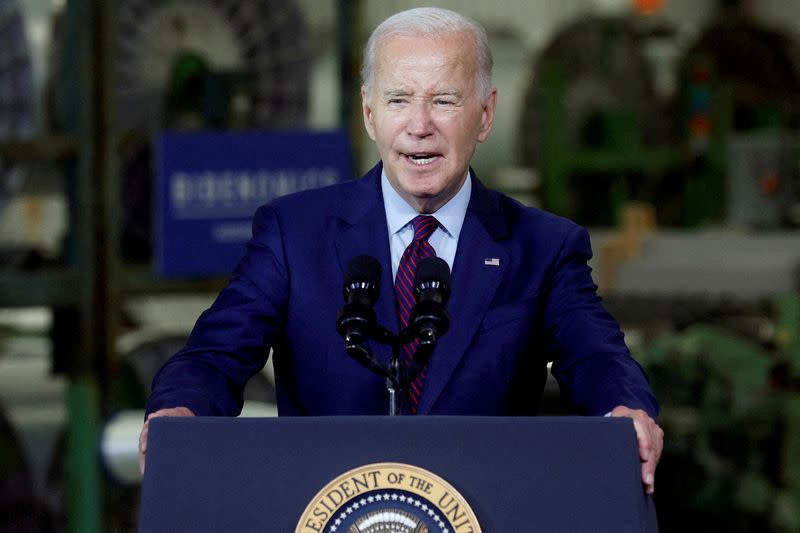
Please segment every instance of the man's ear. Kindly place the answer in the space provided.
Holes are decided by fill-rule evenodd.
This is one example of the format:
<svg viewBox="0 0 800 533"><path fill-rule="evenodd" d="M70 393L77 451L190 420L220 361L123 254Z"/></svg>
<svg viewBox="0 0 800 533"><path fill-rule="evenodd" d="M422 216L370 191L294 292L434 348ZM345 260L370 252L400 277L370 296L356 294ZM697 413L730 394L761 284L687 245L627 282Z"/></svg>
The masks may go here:
<svg viewBox="0 0 800 533"><path fill-rule="evenodd" d="M364 85L361 89L362 107L362 111L365 128L370 138L374 141L375 139L375 130L373 120L373 110L371 106L369 91Z"/></svg>
<svg viewBox="0 0 800 533"><path fill-rule="evenodd" d="M484 105L481 120L481 129L478 136L478 141L482 143L487 139L492 129L495 113L496 105L497 89L492 87L492 90Z"/></svg>

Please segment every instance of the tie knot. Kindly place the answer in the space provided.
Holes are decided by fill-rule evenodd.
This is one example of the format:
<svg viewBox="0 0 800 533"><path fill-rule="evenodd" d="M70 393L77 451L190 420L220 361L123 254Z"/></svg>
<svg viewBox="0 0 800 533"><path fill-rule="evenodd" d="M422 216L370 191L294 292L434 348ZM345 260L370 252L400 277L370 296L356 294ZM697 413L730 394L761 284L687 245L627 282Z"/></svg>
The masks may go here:
<svg viewBox="0 0 800 533"><path fill-rule="evenodd" d="M434 216L426 215L419 215L412 220L412 224L414 231L414 241L427 241L432 234L439 225L438 221Z"/></svg>

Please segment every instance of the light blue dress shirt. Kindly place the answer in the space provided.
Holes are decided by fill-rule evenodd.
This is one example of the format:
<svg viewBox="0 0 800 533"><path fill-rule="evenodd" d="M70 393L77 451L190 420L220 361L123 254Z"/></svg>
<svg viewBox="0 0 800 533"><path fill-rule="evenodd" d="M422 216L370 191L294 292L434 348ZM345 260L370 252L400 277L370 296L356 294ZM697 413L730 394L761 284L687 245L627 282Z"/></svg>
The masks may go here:
<svg viewBox="0 0 800 533"><path fill-rule="evenodd" d="M437 256L445 260L452 271L459 237L471 194L471 180L468 173L464 183L454 197L432 215L436 217L440 225L431 236L428 241L435 251ZM381 177L381 185L387 222L391 256L392 270L392 280L396 276L401 257L408 245L412 242L414 233L411 222L419 213L400 196L390 183L384 170Z"/></svg>

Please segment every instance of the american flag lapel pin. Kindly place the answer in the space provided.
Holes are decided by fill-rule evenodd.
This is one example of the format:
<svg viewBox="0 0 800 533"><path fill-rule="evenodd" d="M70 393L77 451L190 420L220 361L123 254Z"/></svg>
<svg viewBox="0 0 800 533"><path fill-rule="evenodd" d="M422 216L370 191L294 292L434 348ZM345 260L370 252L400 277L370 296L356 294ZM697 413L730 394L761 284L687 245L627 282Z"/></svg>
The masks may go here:
<svg viewBox="0 0 800 533"><path fill-rule="evenodd" d="M484 260L484 264L488 266L500 266L500 259L498 258L487 258Z"/></svg>

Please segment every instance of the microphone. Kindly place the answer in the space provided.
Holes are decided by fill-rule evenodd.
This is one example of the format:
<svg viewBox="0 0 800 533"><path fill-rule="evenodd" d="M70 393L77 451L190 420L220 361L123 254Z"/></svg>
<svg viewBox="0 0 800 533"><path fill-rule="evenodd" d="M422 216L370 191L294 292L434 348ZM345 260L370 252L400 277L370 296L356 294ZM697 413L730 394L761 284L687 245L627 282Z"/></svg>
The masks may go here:
<svg viewBox="0 0 800 533"><path fill-rule="evenodd" d="M376 259L367 255L360 255L352 258L347 269L343 289L345 304L338 314L336 326L338 333L344 337L346 346L357 346L369 339L376 327L376 317L373 307L379 296L380 282L382 267Z"/></svg>
<svg viewBox="0 0 800 533"><path fill-rule="evenodd" d="M433 346L438 338L446 333L449 327L450 318L445 306L450 294L450 269L446 262L438 257L430 257L422 260L417 267L414 282L414 287L417 298L417 302L411 312L409 323L412 330L420 340L420 346Z"/></svg>

